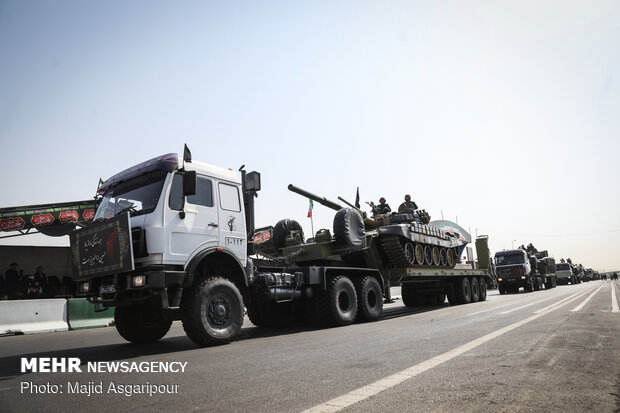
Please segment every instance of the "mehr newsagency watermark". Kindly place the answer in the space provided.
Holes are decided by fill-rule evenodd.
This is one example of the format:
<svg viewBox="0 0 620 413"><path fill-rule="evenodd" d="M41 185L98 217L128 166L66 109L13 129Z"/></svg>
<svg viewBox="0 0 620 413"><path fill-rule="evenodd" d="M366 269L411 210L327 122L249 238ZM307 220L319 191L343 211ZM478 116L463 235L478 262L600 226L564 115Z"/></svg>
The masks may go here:
<svg viewBox="0 0 620 413"><path fill-rule="evenodd" d="M152 373L175 374L184 373L188 362L176 362L150 361L146 362L124 361L100 361L88 362L83 367L80 358L63 358L43 357L41 358L21 358L21 373L80 373L84 372L93 373ZM180 394L180 384L158 383L147 381L140 383L122 383L118 380L98 381L70 380L63 383L53 383L49 381L45 383L36 383L32 381L20 381L20 392L24 394L73 394L89 396L99 394L120 395L124 396L143 395L152 396L160 394Z"/></svg>

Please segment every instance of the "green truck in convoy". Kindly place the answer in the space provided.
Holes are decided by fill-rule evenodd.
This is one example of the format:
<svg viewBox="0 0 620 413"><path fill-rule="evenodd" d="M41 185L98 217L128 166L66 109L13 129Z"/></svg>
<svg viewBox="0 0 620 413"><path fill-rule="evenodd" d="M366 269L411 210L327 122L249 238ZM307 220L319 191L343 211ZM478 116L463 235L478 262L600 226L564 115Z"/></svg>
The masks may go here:
<svg viewBox="0 0 620 413"><path fill-rule="evenodd" d="M323 325L346 325L357 321L375 321L381 316L385 294L389 296L389 286L400 285L404 305L442 304L447 297L451 305L486 300L486 287L492 285L491 273L486 269L460 269L456 264L470 236L454 224L432 225L423 210L364 218L358 208L343 208L338 204L295 187L288 188L336 210L332 230L321 229L307 241L298 222L284 219L272 226L255 229L254 200L261 188L260 173L240 170L240 176L233 171L194 161L186 148L182 161L176 154L167 154L142 163L114 175L99 188L101 200L92 224L71 234L73 264L79 291L98 308L115 306L116 330L128 341L139 343L156 341L167 333L173 320L181 320L189 339L204 347L229 342L239 335L246 307L248 316L255 325L266 326L294 320L302 314L311 322Z"/></svg>

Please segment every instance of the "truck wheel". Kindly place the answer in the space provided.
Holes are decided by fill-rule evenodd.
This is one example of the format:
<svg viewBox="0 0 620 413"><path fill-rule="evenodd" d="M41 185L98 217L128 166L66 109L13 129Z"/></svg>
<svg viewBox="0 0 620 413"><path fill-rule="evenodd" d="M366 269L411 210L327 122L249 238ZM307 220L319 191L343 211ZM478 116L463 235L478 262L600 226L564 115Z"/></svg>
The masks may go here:
<svg viewBox="0 0 620 413"><path fill-rule="evenodd" d="M467 277L463 277L456 280L455 285L456 301L460 304L467 304L471 302L472 296L471 285Z"/></svg>
<svg viewBox="0 0 620 413"><path fill-rule="evenodd" d="M469 281L469 283L471 287L471 302L473 303L477 303L480 299L480 285L478 285L478 278L476 277L472 277Z"/></svg>
<svg viewBox="0 0 620 413"><path fill-rule="evenodd" d="M401 297L404 305L408 307L412 307L416 306L415 294L415 290L413 288L409 288L402 284L401 289Z"/></svg>
<svg viewBox="0 0 620 413"><path fill-rule="evenodd" d="M361 321L377 321L382 312L383 302L383 297L381 287L376 278L367 276L358 283L355 283L358 302L358 309L357 318Z"/></svg>
<svg viewBox="0 0 620 413"><path fill-rule="evenodd" d="M154 342L162 338L169 331L172 321L164 319L160 310L155 308L144 305L136 305L129 307L115 307L114 318L116 329L123 338L130 342L141 344Z"/></svg>
<svg viewBox="0 0 620 413"><path fill-rule="evenodd" d="M485 301L487 298L487 289L486 282L483 277L478 278L479 290L479 301Z"/></svg>
<svg viewBox="0 0 620 413"><path fill-rule="evenodd" d="M354 285L348 277L344 276L337 276L332 279L326 294L327 302L328 316L330 324L338 326L342 326L352 324L355 320L358 308L357 298Z"/></svg>
<svg viewBox="0 0 620 413"><path fill-rule="evenodd" d="M437 305L443 305L446 299L446 294L444 293L439 293L436 295Z"/></svg>
<svg viewBox="0 0 620 413"><path fill-rule="evenodd" d="M219 277L212 277L203 280L189 289L184 290L187 292L182 303L182 321L185 332L190 339L201 346L210 346L228 343L238 336L242 326L244 314L242 297L236 286L229 280Z"/></svg>
<svg viewBox="0 0 620 413"><path fill-rule="evenodd" d="M533 279L530 277L529 283L525 285L524 290L525 288L525 292L533 292L535 288Z"/></svg>
<svg viewBox="0 0 620 413"><path fill-rule="evenodd" d="M498 287L499 294L502 295L506 294L507 290L502 287Z"/></svg>

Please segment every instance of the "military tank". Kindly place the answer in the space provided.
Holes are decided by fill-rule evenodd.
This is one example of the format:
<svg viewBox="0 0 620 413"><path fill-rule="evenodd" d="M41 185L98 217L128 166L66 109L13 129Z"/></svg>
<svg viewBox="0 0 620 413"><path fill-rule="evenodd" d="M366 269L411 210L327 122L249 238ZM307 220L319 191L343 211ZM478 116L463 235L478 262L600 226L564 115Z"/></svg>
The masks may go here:
<svg viewBox="0 0 620 413"><path fill-rule="evenodd" d="M292 220L281 220L273 227L258 228L252 237L258 253L272 259L283 261L288 265L293 262L305 265L347 265L351 267L368 267L370 263L375 268L381 269L423 267L453 269L468 240L454 230L446 230L430 224L430 215L424 210L407 211L403 213L381 214L373 214L370 218L363 211L339 197L350 208L344 208L339 204L304 190L293 185L289 185L288 189L336 211L333 228L334 234L325 229L319 230L313 238L304 241L303 231L300 224Z"/></svg>

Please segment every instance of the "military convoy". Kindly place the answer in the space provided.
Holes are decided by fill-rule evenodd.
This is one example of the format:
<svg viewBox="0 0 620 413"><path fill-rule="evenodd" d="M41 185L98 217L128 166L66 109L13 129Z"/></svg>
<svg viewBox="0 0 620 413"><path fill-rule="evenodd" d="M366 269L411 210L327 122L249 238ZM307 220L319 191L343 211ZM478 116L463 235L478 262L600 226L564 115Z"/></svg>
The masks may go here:
<svg viewBox="0 0 620 413"><path fill-rule="evenodd" d="M487 287L492 285L492 273L487 269L460 269L456 264L465 245L464 234L429 225L430 217L422 211L365 217L355 208L342 208L337 204L294 187L289 189L335 209L333 232L323 228L306 241L300 224L291 220L281 220L272 227L254 228L254 200L261 186L259 173L241 170L240 178L232 171L193 161L187 150L182 161L174 153L155 158L116 174L99 188L101 199L93 224L71 234L73 262L79 291L99 309L115 306L116 329L128 341L140 343L156 341L166 334L173 320L180 319L187 334L197 344L205 346L229 342L239 335L244 316L244 306L253 324L264 326L296 321L299 316L319 325L346 325L357 321L375 321L381 316L385 296L388 300L390 286L401 286L403 303L408 306L445 303L460 304L485 300Z"/></svg>
<svg viewBox="0 0 620 413"><path fill-rule="evenodd" d="M531 292L541 290L544 284L546 289L556 288L558 281L555 260L549 256L547 251L538 251L531 243L526 247L522 246L518 249L498 252L495 255L495 262L498 287L500 294L504 294L510 292L517 293L522 286L526 292Z"/></svg>

